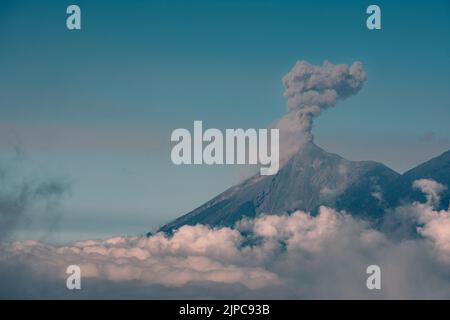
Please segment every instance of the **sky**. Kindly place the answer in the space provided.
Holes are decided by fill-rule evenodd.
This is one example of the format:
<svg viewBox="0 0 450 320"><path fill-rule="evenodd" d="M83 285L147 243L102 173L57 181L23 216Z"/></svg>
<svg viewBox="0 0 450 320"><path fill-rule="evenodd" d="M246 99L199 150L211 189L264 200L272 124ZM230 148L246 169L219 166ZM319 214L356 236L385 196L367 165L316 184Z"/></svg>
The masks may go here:
<svg viewBox="0 0 450 320"><path fill-rule="evenodd" d="M177 128L192 128L194 120L202 120L205 127L226 128L264 128L287 113L281 79L299 59L313 64L362 62L368 77L361 92L324 113L314 124L315 142L324 149L352 160L377 160L399 172L403 172L449 149L450 143L450 5L448 1L375 1L382 11L382 30L369 31L366 27L368 1L190 1L4 1L0 5L0 160L34 177L56 176L67 181L70 187L58 210L62 216L57 229L51 236L54 241L142 233L151 230L191 210L241 180L249 173L242 167L174 166L170 160L170 133ZM66 27L66 7L74 2L81 7L82 30L69 32ZM36 237L35 231L26 229L18 237Z"/></svg>

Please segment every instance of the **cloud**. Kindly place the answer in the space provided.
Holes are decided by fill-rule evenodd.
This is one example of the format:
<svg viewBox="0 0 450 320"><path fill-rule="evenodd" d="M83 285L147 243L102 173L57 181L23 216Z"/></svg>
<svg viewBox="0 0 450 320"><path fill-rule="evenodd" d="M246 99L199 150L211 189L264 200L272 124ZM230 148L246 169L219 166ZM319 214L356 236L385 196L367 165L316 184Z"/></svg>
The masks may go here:
<svg viewBox="0 0 450 320"><path fill-rule="evenodd" d="M221 283L239 283L250 289L260 288L279 281L277 276L255 264L249 263L241 263L244 259L239 248L242 240L238 231L227 228L217 229L211 229L205 226L183 226L168 239L162 232L150 237L118 237L105 240L93 240L77 242L71 245L58 247L46 245L35 241L15 242L5 247L2 257L26 257L36 267L42 266L53 267L53 272L62 276L66 266L76 264L80 266L85 277L90 277L113 281L125 281L138 280L148 284L159 284L171 287L179 287L191 282L207 281Z"/></svg>
<svg viewBox="0 0 450 320"><path fill-rule="evenodd" d="M325 110L336 105L340 101L345 99L355 94L360 91L367 77L361 62L355 62L350 66L343 64L339 64L335 65L327 61L321 66L312 65L305 61L298 61L293 68L283 78L283 82L285 89L284 95L287 100L287 105L289 113L278 121L273 127L280 128L281 154L280 158L286 160L295 153L299 151L305 142L312 140L312 136L311 132L314 119L319 116Z"/></svg>
<svg viewBox="0 0 450 320"><path fill-rule="evenodd" d="M3 244L0 248L0 275L10 269L4 288L0 290L0 296L20 297L22 292L30 293L30 289L10 293L15 277L37 283L36 288L47 287L46 292L34 291L34 297L66 297L67 293L58 288L65 285L65 270L68 265L75 264L81 266L84 288L81 297L115 297L114 292L121 290L122 295L137 298L158 297L157 292L168 298L349 298L450 298L450 211L435 211L431 202L414 204L400 208L416 222L417 237L395 240L388 234L372 228L368 222L357 219L347 213L323 206L315 216L300 210L289 215L277 215L265 214L252 219L244 219L233 228L212 228L204 225L184 226L177 230L170 236L160 233L147 237L116 237L104 240L86 240L64 245L50 245L37 241L26 241ZM366 267L373 264L380 265L382 272L382 291L371 291L366 288ZM428 192L436 191L435 185L418 181L415 185L420 185ZM48 288L54 286L53 296L48 292ZM43 285L42 281L48 281L53 284Z"/></svg>
<svg viewBox="0 0 450 320"><path fill-rule="evenodd" d="M430 241L439 259L450 264L450 211L448 210L435 211L429 207L421 205L416 205L419 213L418 216L419 222L424 224L417 228L418 233Z"/></svg>
<svg viewBox="0 0 450 320"><path fill-rule="evenodd" d="M367 243L367 239L383 241L383 237L381 233L370 229L367 224L360 220L356 220L350 215L343 212L338 212L331 208L322 205L317 216L312 216L308 213L301 211L297 211L290 215L263 215L255 219L241 221L238 225L238 229L250 230L254 236L262 238L266 244L271 242L283 245L288 252L298 251L310 254L314 253L318 253L332 246L340 245L345 246L350 242L357 241L361 246L372 245L373 242Z"/></svg>
<svg viewBox="0 0 450 320"><path fill-rule="evenodd" d="M427 204L437 206L439 205L440 198L439 195L442 191L446 189L447 188L443 185L433 180L427 179L420 179L413 182L413 187L414 189L418 189L424 193L426 197L427 201Z"/></svg>
<svg viewBox="0 0 450 320"><path fill-rule="evenodd" d="M440 193L446 189L445 186L430 179L420 179L413 182L413 187L420 190L425 194L427 201L426 203L415 202L411 205L403 207L403 210L413 215L419 225L416 228L417 232L433 245L432 247L438 259L449 264L450 264L450 207L446 210L438 210L435 208L439 206L440 197Z"/></svg>
<svg viewBox="0 0 450 320"><path fill-rule="evenodd" d="M0 168L0 241L7 239L17 228L36 223L47 227L52 228L59 218L58 213L54 210L58 204L60 199L66 192L68 188L68 183L58 178L48 177L41 179L34 179L30 177L21 177L15 173L13 168L5 165Z"/></svg>

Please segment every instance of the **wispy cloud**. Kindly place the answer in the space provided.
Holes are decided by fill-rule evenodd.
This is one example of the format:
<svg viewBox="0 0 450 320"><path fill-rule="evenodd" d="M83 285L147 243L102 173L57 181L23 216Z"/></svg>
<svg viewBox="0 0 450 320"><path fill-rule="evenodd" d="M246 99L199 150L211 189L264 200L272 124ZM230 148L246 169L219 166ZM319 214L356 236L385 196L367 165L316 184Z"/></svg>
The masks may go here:
<svg viewBox="0 0 450 320"><path fill-rule="evenodd" d="M15 164L10 166L0 163L0 241L7 240L14 232L17 228L26 226L35 223L46 228L50 229L54 227L59 219L59 213L56 209L62 196L66 193L69 187L69 183L63 179L49 176L38 178L30 176L24 177L16 172L15 166L22 164L19 159L14 159Z"/></svg>

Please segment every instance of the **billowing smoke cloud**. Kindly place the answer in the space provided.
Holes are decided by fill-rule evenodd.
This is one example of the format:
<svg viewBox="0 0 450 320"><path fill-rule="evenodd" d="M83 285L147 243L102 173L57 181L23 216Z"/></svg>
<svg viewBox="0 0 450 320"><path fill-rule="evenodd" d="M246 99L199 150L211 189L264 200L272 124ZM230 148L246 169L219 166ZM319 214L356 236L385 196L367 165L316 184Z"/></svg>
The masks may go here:
<svg viewBox="0 0 450 320"><path fill-rule="evenodd" d="M289 215L263 215L253 219L242 220L233 228L212 228L201 225L182 227L171 236L159 233L149 237L118 237L105 240L89 240L61 246L53 246L34 241L18 242L3 245L0 249L0 267L10 267L13 262L20 266L26 266L26 275L19 273L21 277L30 277L31 273L39 275L37 282L51 278L59 289L65 285L65 270L68 265L75 264L81 266L85 294L97 297L110 297L112 292L133 292L132 297L158 297L155 293L171 298L363 298L450 298L450 211L435 211L431 202L410 204L407 211L417 222L417 236L413 239L393 240L390 236L372 228L364 221L356 219L349 214L322 206L315 217L301 210ZM368 290L366 286L366 267L373 264L380 265L382 272L382 290ZM0 295L13 296L10 291L1 290ZM15 280L2 279L9 290L13 287L6 284ZM428 195L438 189L423 188ZM414 185L433 185L430 181L426 183L422 181ZM35 291L35 297L42 297L42 293ZM24 270L18 267L14 270Z"/></svg>
<svg viewBox="0 0 450 320"><path fill-rule="evenodd" d="M57 223L59 215L55 210L63 194L67 191L68 185L65 181L55 178L35 179L18 177L12 168L5 166L0 168L0 241L7 239L17 228L27 226L34 222L38 223L41 227L52 228Z"/></svg>
<svg viewBox="0 0 450 320"><path fill-rule="evenodd" d="M298 61L290 72L284 76L283 81L285 88L284 96L286 96L289 114L279 120L275 127L280 128L282 158L285 160L300 149L302 145L312 139L311 131L313 124L313 120L320 115L322 111L334 106L340 101L345 99L357 93L362 87L367 77L361 62L355 62L350 66L343 64L334 65L326 60L322 66L314 66L305 61Z"/></svg>
<svg viewBox="0 0 450 320"><path fill-rule="evenodd" d="M366 75L360 62L354 62L350 67L344 64L334 65L326 60L322 66L314 66L305 61L299 61L289 73L282 79L286 89L284 95L287 99L287 104L290 111L298 111L301 116L310 121L315 117L320 115L321 111L333 106L340 100L342 100L358 92L366 79Z"/></svg>

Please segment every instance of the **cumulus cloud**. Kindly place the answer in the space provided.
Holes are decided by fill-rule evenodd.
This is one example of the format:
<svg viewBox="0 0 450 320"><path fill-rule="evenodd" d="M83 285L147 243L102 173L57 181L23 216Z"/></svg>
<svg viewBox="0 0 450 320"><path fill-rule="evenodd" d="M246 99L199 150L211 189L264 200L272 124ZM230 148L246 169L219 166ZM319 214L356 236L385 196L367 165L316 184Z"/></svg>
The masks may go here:
<svg viewBox="0 0 450 320"><path fill-rule="evenodd" d="M428 207L422 205L418 207L419 211L418 217L419 221L424 226L417 227L417 231L423 236L431 241L439 259L450 264L450 211L446 210L436 211Z"/></svg>
<svg viewBox="0 0 450 320"><path fill-rule="evenodd" d="M65 282L67 265L76 264L81 267L84 286L88 288L85 294L97 297L111 297L111 291L124 290L134 297L157 297L156 291L169 298L217 297L224 298L450 298L450 213L446 211L436 211L430 203L414 203L402 209L416 221L417 238L396 240L347 213L323 206L315 216L300 210L289 215L277 215L265 214L252 219L241 220L234 228L213 228L203 225L183 226L171 235L160 233L147 237L117 237L104 240L86 240L64 245L50 245L35 241L25 241L5 244L0 247L0 268L17 264L16 271L27 267L27 274L19 277L40 276L35 282L51 279L62 287ZM382 291L371 291L366 288L366 267L373 264L380 265L382 272ZM5 288L11 288L10 279L6 279ZM422 186L433 186L431 183L416 182ZM0 295L8 296L8 292L0 290ZM42 293L36 292L35 296L40 297Z"/></svg>
<svg viewBox="0 0 450 320"><path fill-rule="evenodd" d="M304 61L298 61L290 72L283 77L283 82L285 89L284 95L287 100L288 114L277 122L273 127L280 128L280 137L282 158L286 159L299 150L304 144L312 139L311 131L313 124L313 120L320 115L322 111L334 106L340 101L345 99L357 93L362 87L367 77L361 62L355 62L350 66L343 64L334 65L326 60L322 66L316 66Z"/></svg>
<svg viewBox="0 0 450 320"><path fill-rule="evenodd" d="M245 230L250 230L252 235L263 239L265 244L270 243L282 244L285 249L289 252L298 251L304 252L309 254L322 252L326 248L333 246L340 245L344 246L352 242L356 241L362 246L374 244L366 241L368 239L383 241L383 237L381 233L371 229L362 221L356 220L350 215L343 212L338 212L331 208L322 205L317 216L312 216L308 213L301 211L297 211L290 215L263 215L255 219L250 220L246 219L238 223L238 229Z"/></svg>
<svg viewBox="0 0 450 320"><path fill-rule="evenodd" d="M426 203L415 202L412 204L399 209L404 212L407 212L413 216L419 224L416 228L417 232L431 243L434 251L439 260L450 263L450 208L446 210L439 210L435 209L439 206L440 197L440 193L447 188L445 186L433 180L427 179L420 179L413 182L413 187L420 190L425 194L427 201Z"/></svg>
<svg viewBox="0 0 450 320"><path fill-rule="evenodd" d="M148 237L118 237L105 240L93 240L77 242L67 246L51 246L35 241L15 242L3 248L2 258L9 258L26 256L36 267L45 266L51 266L56 274L62 276L66 265L75 264L80 266L84 276L114 281L123 281L138 280L148 284L159 284L178 287L185 285L190 282L208 281L222 283L239 283L250 289L260 288L280 281L276 275L256 264L246 262L240 249L242 240L239 232L228 228L212 229L202 225L181 227L171 238L161 233Z"/></svg>

